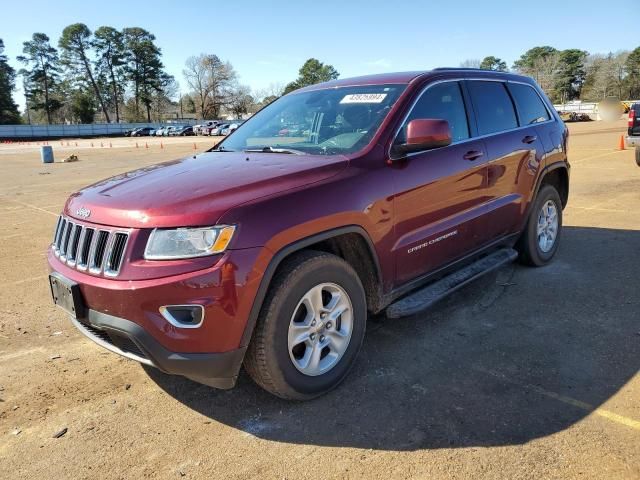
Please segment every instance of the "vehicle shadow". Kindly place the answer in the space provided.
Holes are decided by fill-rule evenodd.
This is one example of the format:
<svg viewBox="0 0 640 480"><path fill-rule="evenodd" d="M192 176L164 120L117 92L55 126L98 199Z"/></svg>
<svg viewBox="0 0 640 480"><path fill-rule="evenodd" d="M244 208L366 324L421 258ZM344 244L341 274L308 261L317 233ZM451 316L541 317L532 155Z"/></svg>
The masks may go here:
<svg viewBox="0 0 640 480"><path fill-rule="evenodd" d="M637 373L640 366L638 306L640 231L565 227L560 251L552 265L536 269L510 265L470 285L424 314L398 320L370 318L367 335L356 366L342 385L324 397L304 403L282 401L262 391L243 373L235 390L218 391L147 368L152 379L171 396L205 416L264 439L297 444L403 450L519 444L566 429L606 401Z"/></svg>

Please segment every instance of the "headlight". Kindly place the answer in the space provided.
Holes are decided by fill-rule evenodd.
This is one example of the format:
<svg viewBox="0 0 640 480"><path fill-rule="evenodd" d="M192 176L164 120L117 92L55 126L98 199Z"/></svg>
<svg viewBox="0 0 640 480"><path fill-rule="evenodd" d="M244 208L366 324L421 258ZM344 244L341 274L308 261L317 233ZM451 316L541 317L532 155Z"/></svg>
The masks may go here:
<svg viewBox="0 0 640 480"><path fill-rule="evenodd" d="M167 229L154 229L150 236L145 249L144 258L150 260L164 260L199 257L220 253L224 251L230 242L235 230L235 226L216 226L212 227Z"/></svg>

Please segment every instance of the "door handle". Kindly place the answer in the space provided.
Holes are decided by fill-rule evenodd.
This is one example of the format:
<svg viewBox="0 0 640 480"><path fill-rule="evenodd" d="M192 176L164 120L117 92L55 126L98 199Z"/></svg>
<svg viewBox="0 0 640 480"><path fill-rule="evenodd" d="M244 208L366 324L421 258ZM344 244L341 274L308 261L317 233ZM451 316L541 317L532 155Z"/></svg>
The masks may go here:
<svg viewBox="0 0 640 480"><path fill-rule="evenodd" d="M483 156L483 152L474 150L465 153L463 157L463 158L470 161L473 161Z"/></svg>
<svg viewBox="0 0 640 480"><path fill-rule="evenodd" d="M522 142L526 144L530 144L535 142L537 140L537 136L529 135L528 135L523 138Z"/></svg>

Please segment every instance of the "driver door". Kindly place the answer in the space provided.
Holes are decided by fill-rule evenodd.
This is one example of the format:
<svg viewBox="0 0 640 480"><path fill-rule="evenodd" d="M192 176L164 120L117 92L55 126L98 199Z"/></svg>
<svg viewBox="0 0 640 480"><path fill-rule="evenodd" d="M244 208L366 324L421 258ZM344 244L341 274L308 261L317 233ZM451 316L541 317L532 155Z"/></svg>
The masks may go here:
<svg viewBox="0 0 640 480"><path fill-rule="evenodd" d="M486 200L486 151L483 141L471 139L468 118L460 84L456 80L428 86L412 109L398 135L396 142L403 143L403 130L409 121L419 118L434 118L448 120L452 135L452 144L448 146L411 154L401 159L395 159L392 165L392 172L394 184L395 240L393 252L396 262L396 286L400 285L437 269L461 257L477 248L479 243L483 204Z"/></svg>

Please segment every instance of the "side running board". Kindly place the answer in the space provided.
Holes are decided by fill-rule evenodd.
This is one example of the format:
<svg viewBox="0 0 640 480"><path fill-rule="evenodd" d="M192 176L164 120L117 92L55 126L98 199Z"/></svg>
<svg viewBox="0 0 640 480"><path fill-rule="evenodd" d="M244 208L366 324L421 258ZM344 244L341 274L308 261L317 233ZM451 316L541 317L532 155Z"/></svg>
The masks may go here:
<svg viewBox="0 0 640 480"><path fill-rule="evenodd" d="M387 307L386 314L388 318L399 318L416 314L430 307L437 302L477 278L515 260L519 254L513 249L505 248L496 251L461 269L419 290L404 297Z"/></svg>

